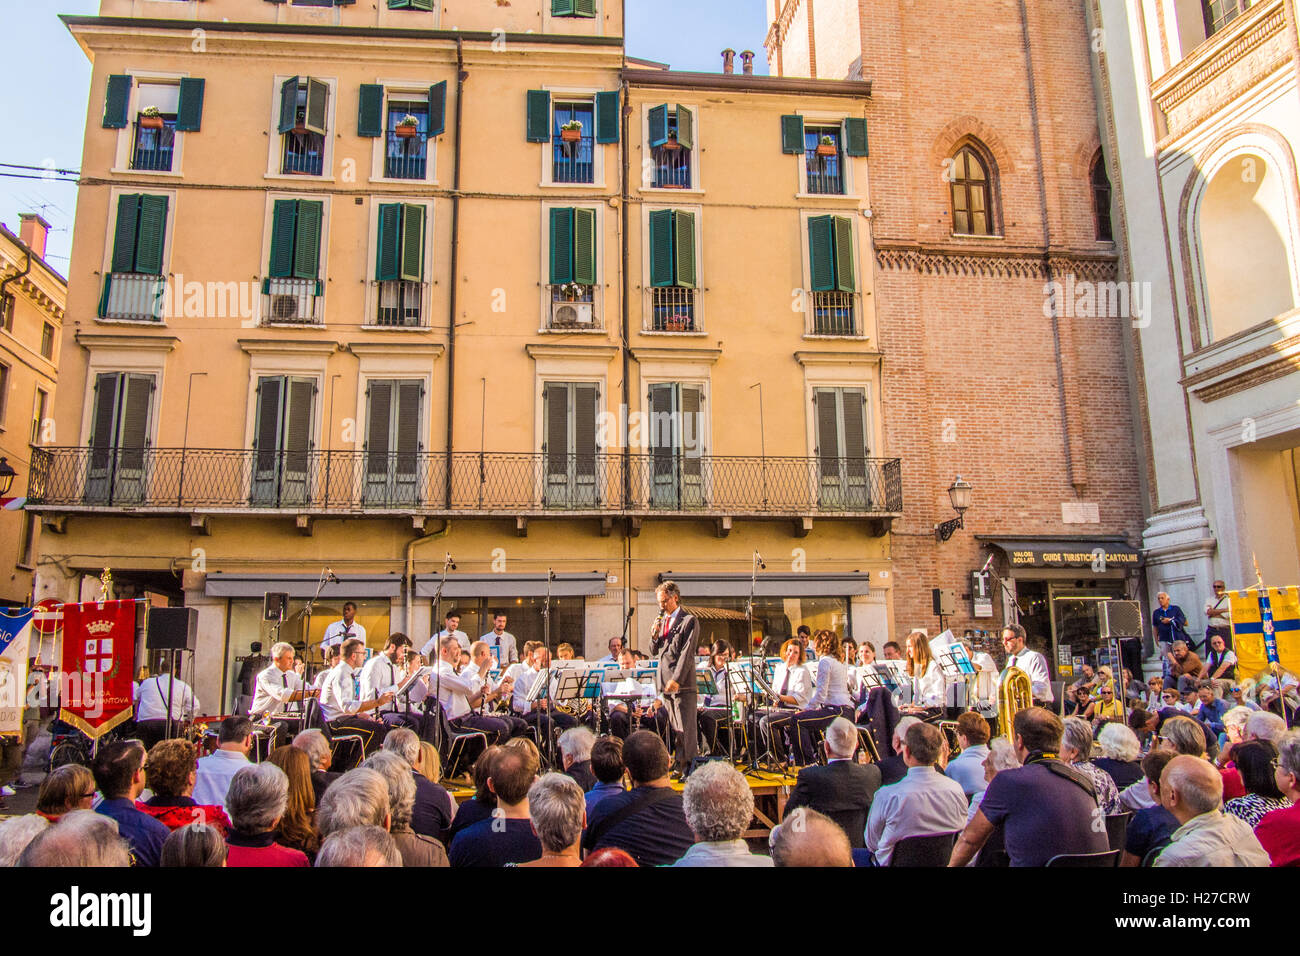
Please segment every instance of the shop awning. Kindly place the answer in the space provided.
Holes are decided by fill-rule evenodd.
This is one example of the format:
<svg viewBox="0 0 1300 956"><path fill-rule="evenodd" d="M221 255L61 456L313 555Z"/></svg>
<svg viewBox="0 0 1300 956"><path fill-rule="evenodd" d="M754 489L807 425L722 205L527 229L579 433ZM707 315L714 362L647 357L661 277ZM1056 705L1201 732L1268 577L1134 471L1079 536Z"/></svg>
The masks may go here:
<svg viewBox="0 0 1300 956"><path fill-rule="evenodd" d="M744 612L731 609L694 605L683 605L684 610L702 620L716 620L745 622L747 618Z"/></svg>
<svg viewBox="0 0 1300 956"><path fill-rule="evenodd" d="M250 598L261 599L267 591L288 593L291 599L309 599L315 594L319 575L284 574L279 575L233 574L213 572L206 576L205 595L209 597ZM338 575L339 583L327 582L321 592L321 599L340 599L391 598L401 594L401 576L393 573L384 575Z"/></svg>
<svg viewBox="0 0 1300 956"><path fill-rule="evenodd" d="M1085 568L1101 570L1120 570L1140 567L1142 563L1141 551L1129 545L1125 539L1105 536L1000 538L976 535L985 546L995 547L1005 552L1010 568L1014 570L1024 568Z"/></svg>
<svg viewBox="0 0 1300 956"><path fill-rule="evenodd" d="M837 597L866 595L870 593L869 575L865 572L830 574L772 573L759 571L754 592L756 596L785 598L804 597ZM676 582L681 590L683 603L689 606L694 600L713 597L747 597L750 593L751 575L743 573L674 573L659 575L659 581L670 579Z"/></svg>
<svg viewBox="0 0 1300 956"><path fill-rule="evenodd" d="M443 598L480 598L545 597L547 593L546 573L521 573L453 574L448 574L442 594ZM557 573L551 584L550 592L553 597L601 596L605 593L606 574L602 572L583 573ZM419 575L416 580L416 597L433 598L441 575Z"/></svg>

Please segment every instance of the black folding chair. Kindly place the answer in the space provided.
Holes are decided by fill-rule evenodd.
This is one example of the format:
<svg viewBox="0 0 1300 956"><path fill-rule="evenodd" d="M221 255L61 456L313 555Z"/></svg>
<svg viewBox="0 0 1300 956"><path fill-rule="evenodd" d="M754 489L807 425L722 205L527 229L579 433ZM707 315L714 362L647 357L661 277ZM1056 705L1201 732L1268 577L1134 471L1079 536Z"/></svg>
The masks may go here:
<svg viewBox="0 0 1300 956"><path fill-rule="evenodd" d="M1120 850L1109 850L1094 853L1072 854L1061 854L1050 859L1045 865L1049 868L1113 868L1117 866L1120 854Z"/></svg>
<svg viewBox="0 0 1300 956"><path fill-rule="evenodd" d="M907 837L897 843L894 848L890 860L890 867L924 867L933 868L946 867L950 859L959 832Z"/></svg>
<svg viewBox="0 0 1300 956"><path fill-rule="evenodd" d="M1110 849L1122 851L1125 845L1127 829L1134 814L1131 811L1107 815L1105 819L1109 845Z"/></svg>

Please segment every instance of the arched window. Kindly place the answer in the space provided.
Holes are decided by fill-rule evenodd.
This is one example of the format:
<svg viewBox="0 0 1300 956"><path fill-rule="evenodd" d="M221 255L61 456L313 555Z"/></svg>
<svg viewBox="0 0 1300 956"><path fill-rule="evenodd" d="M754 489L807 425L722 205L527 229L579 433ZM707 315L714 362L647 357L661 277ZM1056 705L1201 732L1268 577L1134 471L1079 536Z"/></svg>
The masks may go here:
<svg viewBox="0 0 1300 956"><path fill-rule="evenodd" d="M1112 193L1103 154L1099 150L1093 161L1091 176L1091 184L1096 240L1101 241L1114 241L1111 213Z"/></svg>
<svg viewBox="0 0 1300 956"><path fill-rule="evenodd" d="M976 235L994 235L990 179L987 166L978 153L970 146L964 146L956 154L952 162L951 182L953 225L953 234Z"/></svg>

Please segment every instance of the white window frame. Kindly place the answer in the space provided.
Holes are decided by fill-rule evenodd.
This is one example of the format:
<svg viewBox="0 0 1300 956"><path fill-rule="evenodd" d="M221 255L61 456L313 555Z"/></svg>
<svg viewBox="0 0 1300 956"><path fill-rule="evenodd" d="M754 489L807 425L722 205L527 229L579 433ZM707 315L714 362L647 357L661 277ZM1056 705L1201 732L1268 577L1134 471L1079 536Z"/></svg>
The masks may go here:
<svg viewBox="0 0 1300 956"><path fill-rule="evenodd" d="M869 341L864 311L866 275L863 265L862 245L859 233L859 222L860 216L847 211L839 212L829 209L801 209L800 214L800 241L804 319L803 339L817 341L843 340L852 341ZM808 232L808 219L824 215L841 215L850 220L857 291L853 293L855 320L859 333L850 336L817 334L813 333L814 323L813 293L811 285L810 254Z"/></svg>
<svg viewBox="0 0 1300 956"><path fill-rule="evenodd" d="M865 397L864 420L866 424L867 456L876 458L884 457L879 450L883 447L882 425L877 421L876 409L880 406L877 369L879 358L875 356L855 356L851 359L839 358L832 354L800 353L798 358L803 368L806 441L806 456L810 459L816 458L817 428L814 400L815 390L835 388L863 390Z"/></svg>
<svg viewBox="0 0 1300 956"><path fill-rule="evenodd" d="M327 356L319 353L301 354L274 352L252 352L251 356L246 406L246 423L243 450L251 452L256 435L257 389L259 379L265 377L286 376L315 379L316 389L310 439L312 452L324 451L322 443L323 420L327 411L324 407Z"/></svg>
<svg viewBox="0 0 1300 956"><path fill-rule="evenodd" d="M822 111L799 113L803 117L805 130L808 126L819 127L835 126L839 129L843 166L844 192L840 194L808 193L806 155L803 150L798 154L796 199L804 200L852 201L856 205L860 199L857 189L856 165L860 162L865 162L866 157L851 157L846 152L847 137L845 126L845 114Z"/></svg>
<svg viewBox="0 0 1300 956"><path fill-rule="evenodd" d="M182 178L186 132L174 133L172 170L166 171L133 170L130 165L135 134L135 118L139 113L140 85L174 85L179 89L180 80L190 78L191 74L184 72L175 73L128 69L123 72L133 77L128 101L127 125L117 131L113 166L110 173L132 176Z"/></svg>
<svg viewBox="0 0 1300 956"><path fill-rule="evenodd" d="M40 440L45 420L51 417L51 390L38 382L34 387L32 413L31 419L36 431L35 435L30 443L33 447L39 447L43 444ZM40 399L41 395L45 400L42 406ZM40 406L41 412L38 417L37 410Z"/></svg>
<svg viewBox="0 0 1300 956"><path fill-rule="evenodd" d="M258 312L254 320L249 320L249 327L304 329L319 329L328 324L327 306L329 285L328 256L331 220L331 193L304 193L271 191L266 194L261 250L257 278L257 300L259 304ZM321 201L323 205L319 257L319 272L322 286L319 323L285 323L277 322L270 326L265 325L262 309L264 295L262 291L263 281L269 277L269 261L274 207L276 200L298 200Z"/></svg>
<svg viewBox="0 0 1300 956"><path fill-rule="evenodd" d="M642 203L641 248L641 296L642 310L640 334L649 336L690 337L703 337L708 334L705 322L705 274L703 266L703 205ZM680 210L693 213L695 217L696 275L695 300L695 330L691 332L656 331L651 328L652 308L651 265L650 261L651 253L649 230L651 212L664 209ZM651 192L685 192L681 190L651 190Z"/></svg>
<svg viewBox="0 0 1300 956"><path fill-rule="evenodd" d="M594 191L605 189L605 158L606 148L618 144L603 144L595 141L595 126L596 94L605 91L591 87L564 87L544 85L543 89L550 93L547 140L537 145L542 147L540 187L549 189ZM556 101L581 101L591 99L593 111L593 183L558 183L554 181L554 145L551 138L554 125L554 110ZM622 97L620 90L620 105Z"/></svg>
<svg viewBox="0 0 1300 956"><path fill-rule="evenodd" d="M160 422L160 407L164 393L166 357L171 347L161 349L101 348L92 346L85 375L80 447L88 447L92 439L96 381L99 374L132 373L153 376L155 383L147 428L149 447L157 449L157 434Z"/></svg>
<svg viewBox="0 0 1300 956"><path fill-rule="evenodd" d="M540 242L541 252L539 271L540 305L538 334L558 334L608 337L610 330L605 309L605 269L604 204L600 202L554 200L543 201L540 226L541 232ZM589 330L557 329L550 328L552 297L550 286L550 211L555 208L587 208L595 210L595 272L596 282L593 287L592 304L595 318L599 320L601 328Z"/></svg>
<svg viewBox="0 0 1300 956"><path fill-rule="evenodd" d="M430 135L426 142L426 176L422 179L393 179L385 176L387 135L386 128L390 100L423 96L427 100L430 88L437 82L429 83L413 80L392 80L380 78L374 82L384 87L381 120L385 131L372 143L372 159L371 180L378 183L438 185L436 154L437 137Z"/></svg>
<svg viewBox="0 0 1300 956"><path fill-rule="evenodd" d="M691 177L690 187L682 189L648 186L641 179L637 191L658 196L685 195L704 195L700 157L702 152L701 137L701 107L696 103L680 103L666 99L663 104L647 102L641 105L641 168L646 170L653 161L653 150L649 143L648 115L651 109L660 105L669 105L674 111L677 105L681 105L691 110L694 122L693 137L694 143L690 150L692 155L690 167Z"/></svg>
<svg viewBox="0 0 1300 956"><path fill-rule="evenodd" d="M432 327L432 319L434 244L433 240L435 199L394 194L371 195L368 205L368 230L367 253L363 273L365 287L363 329L399 333L428 333ZM386 326L377 324L378 318L379 286L374 277L379 228L379 205L398 203L421 206L425 209L424 273L426 277L421 298L421 314L426 321L419 327Z"/></svg>
<svg viewBox="0 0 1300 956"><path fill-rule="evenodd" d="M157 322L126 319L112 319L100 317L96 309L95 322L101 325L118 325L132 327L167 327L168 321L176 310L178 295L173 283L171 268L173 253L174 231L179 193L175 188L153 188L147 184L134 184L129 186L115 186L110 188L106 220L106 231L95 302L102 295L104 279L112 272L112 259L116 228L118 201L120 196L130 194L142 194L166 196L169 201L164 233L163 265L160 274L167 288L161 320ZM166 306L172 307L170 314ZM55 357L59 353L56 346Z"/></svg>
<svg viewBox="0 0 1300 956"><path fill-rule="evenodd" d="M334 182L334 146L337 135L338 78L305 73L291 74L276 74L272 82L268 121L268 162L265 179L288 180L307 183ZM302 80L309 78L326 83L329 89L327 108L326 129L324 136L324 155L322 159L322 175L318 177L281 173L283 154L283 134L279 133L281 89L284 83L296 74Z"/></svg>

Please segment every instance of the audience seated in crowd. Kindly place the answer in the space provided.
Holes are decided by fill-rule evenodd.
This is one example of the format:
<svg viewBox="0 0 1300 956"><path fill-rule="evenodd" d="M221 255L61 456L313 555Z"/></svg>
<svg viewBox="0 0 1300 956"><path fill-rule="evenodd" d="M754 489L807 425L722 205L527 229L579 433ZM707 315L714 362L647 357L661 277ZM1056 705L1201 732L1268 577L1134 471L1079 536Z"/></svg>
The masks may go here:
<svg viewBox="0 0 1300 956"><path fill-rule="evenodd" d="M226 867L228 858L228 846L221 833L213 826L201 823L192 823L173 830L162 848L160 867Z"/></svg>
<svg viewBox="0 0 1300 956"><path fill-rule="evenodd" d="M771 857L752 853L742 837L754 816L754 797L747 780L731 765L722 761L708 761L690 774L685 783L683 794L684 814L696 841L674 865L678 867L771 867Z"/></svg>
<svg viewBox="0 0 1300 956"><path fill-rule="evenodd" d="M147 788L154 794L148 801L136 801L136 808L159 820L171 830L196 822L211 824L224 836L231 824L221 805L200 805L191 797L196 785L196 764L197 754L195 745L184 739L161 740L149 751L144 768Z"/></svg>
<svg viewBox="0 0 1300 956"><path fill-rule="evenodd" d="M860 743L855 724L840 716L827 727L822 745L827 759L826 766L814 765L802 768L785 807L784 815L787 819L795 810L807 806L832 819L844 829L853 849L863 849L866 822L874 796L883 784L879 767L873 764L857 764L853 759Z"/></svg>
<svg viewBox="0 0 1300 956"><path fill-rule="evenodd" d="M956 736L961 749L958 755L949 761L944 771L946 775L959 783L968 799L986 787L984 762L989 753L988 743L990 736L989 723L979 714L972 711L961 714L957 719Z"/></svg>
<svg viewBox="0 0 1300 956"><path fill-rule="evenodd" d="M170 832L167 826L136 808L135 801L145 789L144 765L146 756L144 747L139 741L127 740L107 743L99 747L92 766L95 782L103 798L95 812L112 819L117 823L118 832L128 843L137 866L157 866L162 846Z"/></svg>
<svg viewBox="0 0 1300 956"><path fill-rule="evenodd" d="M388 830L399 852L404 867L449 867L447 854L441 843L434 838L413 832L411 823L416 795L416 783L409 763L395 753L381 751L366 760L361 767L375 770L383 778L388 790L389 820Z"/></svg>
<svg viewBox="0 0 1300 956"><path fill-rule="evenodd" d="M913 725L921 722L919 718L912 716L905 716L900 719L895 727L892 739L893 756L883 758L877 765L880 769L882 780L882 787L899 782L906 774L908 769L902 755L902 743L907 730Z"/></svg>
<svg viewBox="0 0 1300 956"><path fill-rule="evenodd" d="M89 810L93 808L96 786L94 776L88 768L79 764L66 764L51 771L40 784L35 812L51 823L57 823L63 815L77 809Z"/></svg>
<svg viewBox="0 0 1300 956"><path fill-rule="evenodd" d="M671 788L669 779L670 755L662 739L653 731L636 731L628 736L623 746L623 758L633 789L621 794L615 793L602 799L591 815L583 842L584 850L618 847L630 853L640 866L663 866L679 860L695 841L685 818L682 796Z"/></svg>
<svg viewBox="0 0 1300 956"><path fill-rule="evenodd" d="M225 800L232 827L226 837L229 850L227 864L232 867L307 867L309 862L304 852L283 846L275 841L275 831L287 808L289 783L287 776L279 767L269 763L247 765L236 772L230 783Z"/></svg>
<svg viewBox="0 0 1300 956"><path fill-rule="evenodd" d="M850 867L854 866L852 849L846 834L836 822L807 806L798 810L773 829L769 837L769 847L774 867Z"/></svg>
<svg viewBox="0 0 1300 956"><path fill-rule="evenodd" d="M585 793L586 812L589 819L597 805L608 795L625 792L622 782L625 771L623 760L623 741L616 736L608 735L600 738L593 744L591 754L591 768L597 783Z"/></svg>
<svg viewBox="0 0 1300 956"><path fill-rule="evenodd" d="M931 724L918 722L908 727L901 743L903 760L908 769L905 777L897 783L881 787L871 805L865 832L865 848L870 850L876 866L888 866L896 843L908 837L952 833L962 830L966 823L968 803L961 784L943 775L936 767L941 758L945 742L941 731Z"/></svg>
<svg viewBox="0 0 1300 956"><path fill-rule="evenodd" d="M377 826L356 826L333 831L323 842L315 865L319 868L348 867L402 867L402 859L393 838L384 828Z"/></svg>
<svg viewBox="0 0 1300 956"><path fill-rule="evenodd" d="M577 726L564 731L559 737L557 743L565 773L574 779L585 792L591 789L597 782L591 767L591 752L596 739L595 734L586 726Z"/></svg>
<svg viewBox="0 0 1300 956"><path fill-rule="evenodd" d="M121 836L116 819L91 810L73 810L64 815L58 824L50 826L35 836L19 856L16 866L48 868L85 867L127 867L132 865L133 852L127 839ZM143 757L143 746L137 742L133 745ZM165 827L148 817L145 817L165 831ZM118 746L129 746L125 741ZM107 747L99 749L101 754Z"/></svg>
<svg viewBox="0 0 1300 956"><path fill-rule="evenodd" d="M1277 785L1274 769L1278 765L1279 752L1270 740L1251 740L1234 747L1234 763L1246 792L1244 796L1224 800L1224 811L1243 820L1253 829L1267 813L1291 805Z"/></svg>
<svg viewBox="0 0 1300 956"><path fill-rule="evenodd" d="M32 841L52 824L43 816L33 813L6 819L0 822L0 868L14 866L23 852Z"/></svg>
<svg viewBox="0 0 1300 956"><path fill-rule="evenodd" d="M416 732L407 728L394 728L386 737L382 746L383 751L393 753L405 761L412 776L415 792L414 805L409 827L414 833L429 837L441 843L451 826L454 815L454 803L448 791L437 782L441 765L436 749L429 745L427 754ZM430 765L426 774L426 762Z"/></svg>
<svg viewBox="0 0 1300 956"><path fill-rule="evenodd" d="M285 774L289 783L286 810L275 831L275 841L284 846L302 851L312 862L319 848L320 836L315 826L316 796L310 769L310 759L304 751L291 746L281 746L272 751L268 758L268 762L280 768Z"/></svg>
<svg viewBox="0 0 1300 956"><path fill-rule="evenodd" d="M528 806L532 828L542 847L542 854L538 859L517 865L529 867L578 867L582 865L581 840L586 824L586 805L581 785L570 775L551 772L538 777L528 790Z"/></svg>
<svg viewBox="0 0 1300 956"><path fill-rule="evenodd" d="M516 864L538 859L542 854L542 847L533 829L529 814L528 792L537 776L540 762L536 747L527 738L519 738L494 753L486 780L487 789L496 797L496 808L491 818L478 821L455 834L449 852L451 865L458 867L500 867L512 862Z"/></svg>
<svg viewBox="0 0 1300 956"><path fill-rule="evenodd" d="M1180 823L1172 813L1160 803L1160 780L1162 772L1175 755L1171 750L1155 749L1146 755L1141 762L1144 777L1142 782L1149 788L1152 804L1135 811L1126 830L1124 850L1119 865L1129 867L1141 866L1153 852L1166 846Z"/></svg>
<svg viewBox="0 0 1300 956"><path fill-rule="evenodd" d="M330 784L339 778L341 774L329 771L332 764L332 751L328 741L320 729L309 729L298 734L293 738L292 746L306 753L309 760L316 807L320 805L322 796Z"/></svg>
<svg viewBox="0 0 1300 956"><path fill-rule="evenodd" d="M1222 812L1223 781L1214 766L1205 760L1189 755L1177 755L1165 768L1161 775L1160 798L1162 803L1177 819L1180 825L1174 832L1170 844L1156 856L1153 866L1160 867L1268 866L1269 858L1250 826L1237 817Z"/></svg>
<svg viewBox="0 0 1300 956"><path fill-rule="evenodd" d="M1300 729L1292 729L1280 736L1277 749L1279 754L1275 775L1275 781L1279 789L1291 802L1290 806L1267 813L1255 828L1256 837L1267 852L1272 866L1289 867L1300 865Z"/></svg>
<svg viewBox="0 0 1300 956"><path fill-rule="evenodd" d="M1092 764L1109 775L1112 779L1117 789L1121 791L1142 779L1142 770L1140 760L1142 750L1137 736L1133 730L1124 724L1112 721L1104 724L1097 735L1097 743L1101 751L1101 756L1093 758Z"/></svg>
<svg viewBox="0 0 1300 956"><path fill-rule="evenodd" d="M1119 812L1119 794L1114 780L1105 772L1092 763L1090 758L1094 740L1093 730L1090 724L1081 718L1072 717L1065 720L1059 754L1061 761L1085 776L1092 782L1099 808L1107 815Z"/></svg>
<svg viewBox="0 0 1300 956"><path fill-rule="evenodd" d="M239 770L249 766L248 755L254 745L252 732L253 722L246 716L235 715L225 718L220 725L217 750L198 760L193 796L196 803L206 806L215 805L221 806L229 812L225 804L229 784Z"/></svg>

